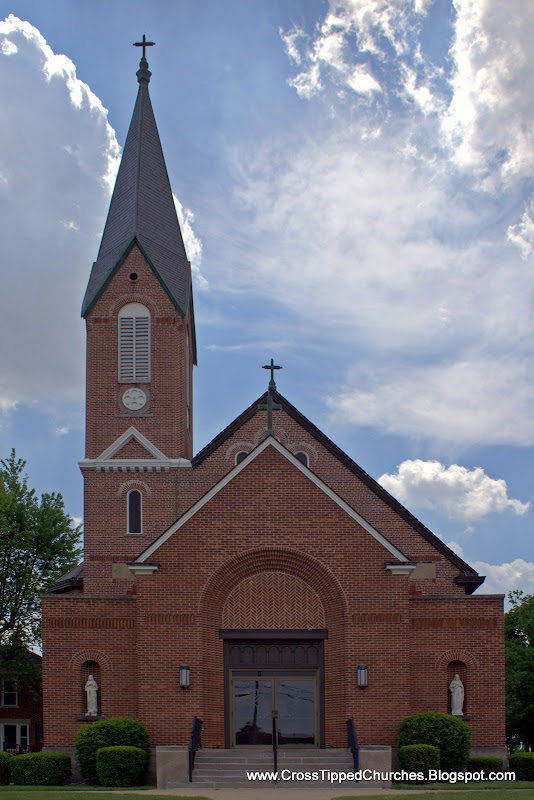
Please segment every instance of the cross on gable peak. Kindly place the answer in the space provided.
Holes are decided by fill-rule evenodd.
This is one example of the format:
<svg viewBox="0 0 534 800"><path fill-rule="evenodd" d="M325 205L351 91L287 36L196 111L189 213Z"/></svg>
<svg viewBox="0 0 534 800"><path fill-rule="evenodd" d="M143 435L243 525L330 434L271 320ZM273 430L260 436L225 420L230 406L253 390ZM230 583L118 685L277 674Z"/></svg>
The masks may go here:
<svg viewBox="0 0 534 800"><path fill-rule="evenodd" d="M262 366L263 369L267 369L271 371L271 375L270 380L268 386L269 390L273 388L276 389L276 384L274 380L274 370L278 370L284 368L274 364L274 360L271 358L270 364Z"/></svg>

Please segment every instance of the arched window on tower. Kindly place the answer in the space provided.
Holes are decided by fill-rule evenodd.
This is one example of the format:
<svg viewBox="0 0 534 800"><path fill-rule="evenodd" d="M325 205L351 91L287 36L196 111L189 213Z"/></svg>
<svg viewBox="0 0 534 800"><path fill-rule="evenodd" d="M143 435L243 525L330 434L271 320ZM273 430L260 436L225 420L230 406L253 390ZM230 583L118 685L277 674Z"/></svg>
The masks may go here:
<svg viewBox="0 0 534 800"><path fill-rule="evenodd" d="M138 303L129 303L120 309L118 317L118 377L120 382L150 382L150 312L146 307Z"/></svg>
<svg viewBox="0 0 534 800"><path fill-rule="evenodd" d="M127 499L127 532L131 534L138 534L142 533L142 496L140 491L136 489L133 489L128 492Z"/></svg>

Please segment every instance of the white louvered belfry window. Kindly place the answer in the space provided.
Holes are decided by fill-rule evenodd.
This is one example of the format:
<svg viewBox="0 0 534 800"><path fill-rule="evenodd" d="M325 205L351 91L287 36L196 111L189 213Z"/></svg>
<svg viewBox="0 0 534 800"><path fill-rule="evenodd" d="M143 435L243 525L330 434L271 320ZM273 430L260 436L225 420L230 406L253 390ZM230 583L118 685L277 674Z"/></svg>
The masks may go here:
<svg viewBox="0 0 534 800"><path fill-rule="evenodd" d="M118 372L119 382L150 382L150 311L144 306L137 303L130 303L120 309L118 323L118 357L119 367Z"/></svg>

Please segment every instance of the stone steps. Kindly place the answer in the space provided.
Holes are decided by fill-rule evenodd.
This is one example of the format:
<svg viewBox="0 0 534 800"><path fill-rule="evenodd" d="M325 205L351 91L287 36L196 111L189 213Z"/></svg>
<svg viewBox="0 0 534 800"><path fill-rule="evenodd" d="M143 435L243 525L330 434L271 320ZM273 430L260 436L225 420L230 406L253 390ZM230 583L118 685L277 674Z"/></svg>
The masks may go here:
<svg viewBox="0 0 534 800"><path fill-rule="evenodd" d="M197 753L192 785L199 788L233 788L262 787L267 788L275 786L287 788L303 787L354 787L358 785L353 781L331 783L326 775L321 779L320 770L327 770L334 772L350 772L354 770L352 756L347 749L331 749L325 750L295 749L278 750L278 774L288 769L290 773L318 773L319 780L305 780L305 774L300 781L296 776L293 780L252 780L247 779L247 772L273 772L273 754L271 749L237 750L202 750ZM177 788L185 784L176 784Z"/></svg>

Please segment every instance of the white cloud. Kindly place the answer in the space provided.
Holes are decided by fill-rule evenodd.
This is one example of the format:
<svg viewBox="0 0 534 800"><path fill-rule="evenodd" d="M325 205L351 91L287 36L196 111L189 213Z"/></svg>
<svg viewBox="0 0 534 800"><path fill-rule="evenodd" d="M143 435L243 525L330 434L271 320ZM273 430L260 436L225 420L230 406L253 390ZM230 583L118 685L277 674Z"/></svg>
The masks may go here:
<svg viewBox="0 0 534 800"><path fill-rule="evenodd" d="M8 39L4 39L1 44L2 55L13 55L17 53L18 49L14 42L13 42Z"/></svg>
<svg viewBox="0 0 534 800"><path fill-rule="evenodd" d="M3 90L0 111L0 171L4 179L1 189L4 201L0 224L3 290L0 297L0 340L2 344L2 375L0 381L0 407L5 410L21 401L32 402L48 398L72 398L81 396L83 384L83 326L78 315L85 284L98 247L98 233L102 229L109 192L109 174L116 166L119 149L105 109L86 85L77 79L75 67L67 57L55 55L36 28L10 14L0 25L4 45L0 54Z"/></svg>
<svg viewBox="0 0 534 800"><path fill-rule="evenodd" d="M516 589L521 589L527 594L534 594L534 563L518 558L511 562L496 565L481 561L470 564L478 573L487 577L477 593L490 593L505 594Z"/></svg>
<svg viewBox="0 0 534 800"><path fill-rule="evenodd" d="M0 295L0 332L2 373L0 377L0 410L9 411L19 402L39 402L49 399L80 399L83 391L84 371L84 326L78 314L92 264L95 259L120 156L120 148L101 101L76 75L76 67L66 55L55 54L36 28L12 15L0 22L0 58L2 74L2 102L0 106L0 194L3 200L0 227L2 246L2 291ZM197 271L201 255L201 244L192 229L192 213L178 205L189 255ZM131 82L132 108L135 100L135 81Z"/></svg>
<svg viewBox="0 0 534 800"><path fill-rule="evenodd" d="M508 227L507 234L510 241L518 247L523 259L527 259L534 247L534 201L531 201L528 207L523 214L520 223Z"/></svg>
<svg viewBox="0 0 534 800"><path fill-rule="evenodd" d="M534 107L532 103L534 88L534 53L531 45L534 34L534 6L521 0L509 0L505 4L499 0L455 0L455 32L451 52L454 68L451 84L453 93L450 105L443 117L443 130L453 149L454 156L460 165L477 170L489 189L498 179L507 182L533 175L534 166Z"/></svg>
<svg viewBox="0 0 534 800"><path fill-rule="evenodd" d="M194 214L190 209L185 208L178 198L173 193L173 198L182 234L187 255L190 262L194 278L198 287L203 289L208 287L208 282L201 273L200 268L202 257L202 242L193 230Z"/></svg>
<svg viewBox="0 0 534 800"><path fill-rule="evenodd" d="M471 470L456 464L446 467L438 461L425 461L418 459L404 461L398 466L395 474L383 474L377 481L398 499L409 506L444 510L450 517L471 520L479 519L491 513L500 513L511 509L516 515L525 515L530 504L508 497L507 486L505 480L490 478L480 466Z"/></svg>
<svg viewBox="0 0 534 800"><path fill-rule="evenodd" d="M374 92L381 92L382 90L381 86L365 68L361 67L356 67L353 71L351 76L347 80L347 85L355 92L361 94L371 94Z"/></svg>
<svg viewBox="0 0 534 800"><path fill-rule="evenodd" d="M321 75L339 86L347 86L358 94L367 95L384 91L381 83L370 67L371 63L385 63L390 59L397 66L402 66L408 58L413 58L417 51L415 34L419 23L432 4L432 0L345 0L330 0L329 10L313 37L309 37L297 26L286 32L280 32L288 56L296 64L302 67L301 72L289 81L301 97L308 99L326 87L328 81L321 81ZM417 91L413 85L413 95Z"/></svg>
<svg viewBox="0 0 534 800"><path fill-rule="evenodd" d="M534 594L534 563L518 558L513 561L500 564L491 564L481 561L469 561L470 565L481 575L487 577L481 587L477 590L477 594L505 594L505 610L511 607L506 597L509 592L518 589L522 590L527 594ZM465 560L463 548L455 541L446 544L447 546Z"/></svg>
<svg viewBox="0 0 534 800"><path fill-rule="evenodd" d="M359 425L372 426L393 433L409 436L423 436L443 441L447 440L466 445L481 443L490 444L514 444L522 446L534 444L534 420L531 415L534 399L534 385L530 376L534 363L512 357L490 359L481 355L476 359L392 369L389 376L378 370L372 379L369 388L351 388L329 397L328 402L335 416ZM351 382L359 383L354 377Z"/></svg>
<svg viewBox="0 0 534 800"><path fill-rule="evenodd" d="M70 430L69 426L58 426L56 429L56 434L60 436L67 435L70 431Z"/></svg>
<svg viewBox="0 0 534 800"><path fill-rule="evenodd" d="M534 322L531 314L534 273L507 243L501 208L488 206L486 194L461 193L434 159L413 157L411 151L399 151L407 139L384 128L371 138L367 124L361 137L356 130L326 132L296 148L281 140L263 149L257 146L253 155L235 154L236 185L240 187L236 202L247 223L237 235L220 230L220 242L232 263L232 291L256 293L282 303L314 333L341 341L347 365L345 386L330 387L330 406L337 421L370 426L389 432L459 442L465 445L478 442L534 444ZM226 266L218 273L214 264L210 277L211 285L228 289ZM502 242L492 237L501 224ZM249 253L255 252L252 270ZM280 269L281 257L288 268Z"/></svg>

